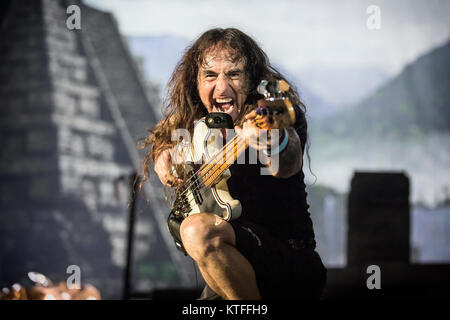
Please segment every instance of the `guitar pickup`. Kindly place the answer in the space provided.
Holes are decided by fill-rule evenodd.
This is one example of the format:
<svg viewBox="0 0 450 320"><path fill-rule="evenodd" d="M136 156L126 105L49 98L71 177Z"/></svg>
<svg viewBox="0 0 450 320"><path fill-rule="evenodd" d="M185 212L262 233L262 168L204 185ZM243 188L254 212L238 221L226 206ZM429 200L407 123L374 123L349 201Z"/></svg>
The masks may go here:
<svg viewBox="0 0 450 320"><path fill-rule="evenodd" d="M194 179L193 186L191 187L191 191L195 200L198 205L201 205L203 202L203 198L200 192L200 187L198 179Z"/></svg>

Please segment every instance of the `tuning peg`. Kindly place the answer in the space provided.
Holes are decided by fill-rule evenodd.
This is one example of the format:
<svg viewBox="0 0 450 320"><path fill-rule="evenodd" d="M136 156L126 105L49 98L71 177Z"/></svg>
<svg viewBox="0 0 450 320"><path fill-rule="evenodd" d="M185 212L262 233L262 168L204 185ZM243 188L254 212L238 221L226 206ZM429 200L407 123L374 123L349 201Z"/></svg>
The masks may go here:
<svg viewBox="0 0 450 320"><path fill-rule="evenodd" d="M278 85L280 92L285 92L289 91L290 87L288 83L283 79L278 82Z"/></svg>
<svg viewBox="0 0 450 320"><path fill-rule="evenodd" d="M266 87L267 87L268 81L266 80L261 80L261 81L257 88L257 92L266 97L270 94L269 93Z"/></svg>

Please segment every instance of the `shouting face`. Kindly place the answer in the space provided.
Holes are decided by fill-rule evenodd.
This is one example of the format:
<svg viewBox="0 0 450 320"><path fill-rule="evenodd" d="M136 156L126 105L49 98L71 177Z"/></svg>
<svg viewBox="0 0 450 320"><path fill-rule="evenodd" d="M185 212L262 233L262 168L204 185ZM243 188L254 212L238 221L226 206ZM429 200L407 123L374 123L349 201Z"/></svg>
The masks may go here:
<svg viewBox="0 0 450 320"><path fill-rule="evenodd" d="M204 63L199 67L198 78L198 91L202 102L208 112L223 112L228 114L232 117L233 121L237 119L247 97L247 81L244 69L245 61L242 59L236 61L227 49L222 50L218 49L212 50L205 54Z"/></svg>

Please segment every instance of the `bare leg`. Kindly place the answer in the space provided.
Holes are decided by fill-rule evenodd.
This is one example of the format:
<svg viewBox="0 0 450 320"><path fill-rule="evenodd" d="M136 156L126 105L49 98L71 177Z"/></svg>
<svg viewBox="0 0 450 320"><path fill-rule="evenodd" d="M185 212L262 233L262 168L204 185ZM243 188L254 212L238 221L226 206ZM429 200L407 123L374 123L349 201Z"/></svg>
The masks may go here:
<svg viewBox="0 0 450 320"><path fill-rule="evenodd" d="M259 292L257 287L255 274L253 268L245 257L237 250L230 245L224 244L220 251L211 254L197 262L201 273L206 275L205 280L213 290L228 300L260 299ZM212 283L209 283L207 278L211 278Z"/></svg>
<svg viewBox="0 0 450 320"><path fill-rule="evenodd" d="M198 265L200 272L201 273L205 281L212 290L220 296L225 299L227 297L225 293L215 281L206 271L199 266Z"/></svg>
<svg viewBox="0 0 450 320"><path fill-rule="evenodd" d="M260 299L260 296L256 281L255 273L253 268L246 258L234 247L235 243L235 236L233 228L222 219L214 215L208 214L197 214L186 218L181 227L181 233L184 247L190 256L197 262L199 269L208 285L217 293L226 299Z"/></svg>

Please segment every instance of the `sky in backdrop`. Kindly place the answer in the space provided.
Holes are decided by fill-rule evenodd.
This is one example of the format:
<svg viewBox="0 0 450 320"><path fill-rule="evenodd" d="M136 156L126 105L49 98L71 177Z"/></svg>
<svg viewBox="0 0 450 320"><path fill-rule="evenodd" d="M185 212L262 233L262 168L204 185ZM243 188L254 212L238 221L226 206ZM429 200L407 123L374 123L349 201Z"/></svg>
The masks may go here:
<svg viewBox="0 0 450 320"><path fill-rule="evenodd" d="M275 1L261 0L197 1L173 0L85 0L86 3L96 8L114 13L122 33L127 36L150 36L171 35L194 39L207 29L214 27L236 27L254 37L268 54L290 69L299 70L312 66L329 66L336 65L379 69L392 76L398 73L408 63L412 62L419 56L448 41L450 34L450 1L442 0L370 0L330 0L308 1L279 0ZM380 29L369 30L367 22L374 12L367 12L369 5L376 5L380 10Z"/></svg>

